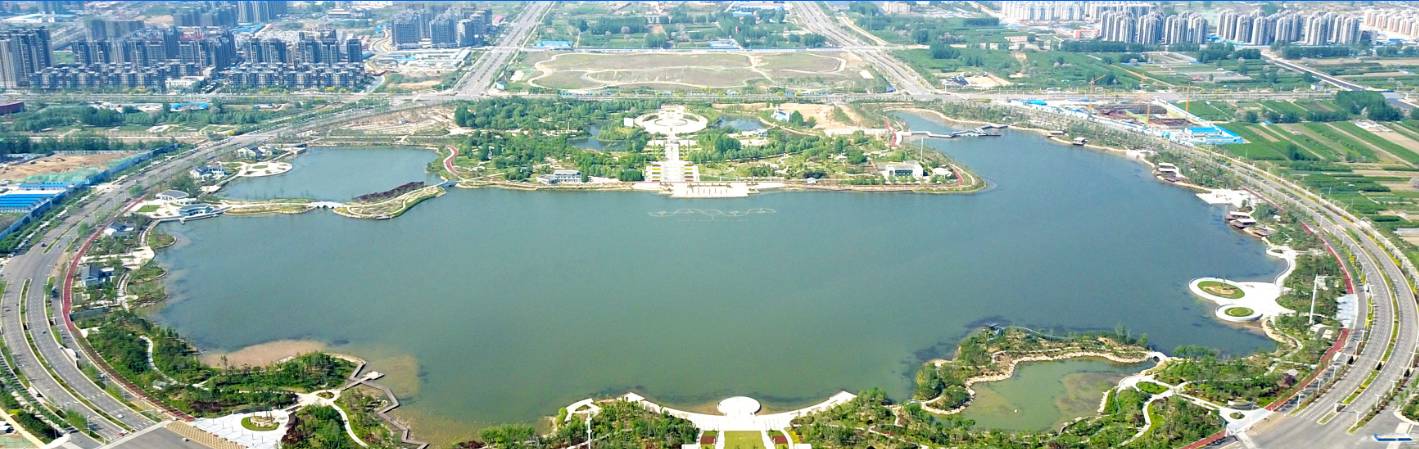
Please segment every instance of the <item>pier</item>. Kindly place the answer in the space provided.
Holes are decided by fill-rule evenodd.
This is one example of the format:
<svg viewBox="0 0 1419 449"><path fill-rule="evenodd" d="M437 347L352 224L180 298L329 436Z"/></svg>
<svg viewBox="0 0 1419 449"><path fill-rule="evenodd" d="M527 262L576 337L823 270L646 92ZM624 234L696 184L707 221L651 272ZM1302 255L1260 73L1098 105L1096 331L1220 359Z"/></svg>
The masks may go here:
<svg viewBox="0 0 1419 449"><path fill-rule="evenodd" d="M1002 131L1010 125L996 124L987 124L973 129L946 133L939 133L928 131L898 131L894 133L894 145L900 145L905 138L912 136L922 136L928 138L937 138L952 139L962 137L998 137L1002 135Z"/></svg>

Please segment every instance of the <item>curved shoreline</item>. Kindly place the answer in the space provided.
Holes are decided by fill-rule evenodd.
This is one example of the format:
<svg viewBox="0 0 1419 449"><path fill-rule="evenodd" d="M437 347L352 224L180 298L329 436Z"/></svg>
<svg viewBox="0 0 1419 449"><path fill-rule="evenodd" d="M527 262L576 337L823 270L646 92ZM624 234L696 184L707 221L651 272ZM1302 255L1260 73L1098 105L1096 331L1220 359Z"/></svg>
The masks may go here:
<svg viewBox="0 0 1419 449"><path fill-rule="evenodd" d="M1155 358L1167 361L1167 356L1161 353L1151 352L1135 357L1128 357L1106 352L1088 351L1078 351L1061 354L1010 357L1004 372L975 376L964 381L967 390L974 398L975 392L972 386L979 382L987 382L1003 380L1011 378L1020 363L1055 361L1083 358L1092 358L1101 359L1116 363L1140 363ZM513 190L529 190L603 191L630 190L629 184L608 188L595 187L542 185L493 181L470 187L466 187L460 181L458 187L464 188L492 187ZM849 191L883 191L882 186L809 185L800 187L804 190ZM928 405L931 401L921 402L923 409L935 413L948 414L959 413L969 406L971 402L951 410L941 410ZM965 192L936 192L912 188L904 185L904 189L887 191L933 193L971 193L975 191ZM1125 154L1129 151L1114 148L1091 146L1091 148L1105 150L1111 153ZM918 109L939 116L948 121L971 122L963 120L955 120L948 118L940 112ZM1018 128L1046 134L1046 130L1019 126ZM1056 139L1050 139L1053 143L1067 144ZM933 360L928 363L939 363L943 360ZM980 181L980 185L983 189L986 183ZM1148 164L1146 160L1129 158L1141 161ZM783 190L795 190L792 186Z"/></svg>
<svg viewBox="0 0 1419 449"><path fill-rule="evenodd" d="M1115 354L1095 351L1082 351L1046 356L1028 356L1010 359L1004 372L974 376L962 381L969 398L964 404L948 410L934 407L929 404L940 400L942 396L916 402L923 410L940 415L960 414L975 401L976 391L972 388L976 383L1002 381L1012 378L1017 367L1020 363L1050 362L1084 358L1102 359L1117 363L1139 363L1155 358L1159 360L1159 366L1170 358L1165 353L1153 351L1139 357L1122 357ZM951 117L942 112L913 105L909 106L884 108L884 111L896 111L932 116L942 122L981 125L994 124L989 122ZM1154 164L1145 158L1131 156L1134 152L1120 148L1090 144L1080 146L1138 162L1146 167L1153 168ZM1294 259L1273 254L1272 250L1278 248L1263 239L1267 247L1266 254L1282 258L1288 262L1287 268L1274 279L1275 284L1284 289L1284 281L1296 268L1297 264ZM1048 130L1027 125L1011 124L1009 127L1039 134L1053 143L1074 146L1071 142L1059 139ZM1280 344L1295 343L1280 334L1272 331L1265 320L1261 320L1264 335ZM1164 183L1192 190L1211 190L1190 184ZM947 359L933 359L926 363L936 366L947 363ZM1141 376L1158 365L1138 372ZM1214 309L1214 315L1219 314L1222 308ZM993 361L1001 354L992 354ZM1155 176L1155 181L1164 182ZM1224 321L1234 321L1218 317Z"/></svg>
<svg viewBox="0 0 1419 449"><path fill-rule="evenodd" d="M1009 357L1004 371L1002 372L973 376L963 381L964 386L971 399L959 406L952 409L940 409L929 405L942 398L941 396L917 402L923 410L933 413L943 415L957 414L963 411L973 403L976 393L973 387L977 383L1002 381L1012 378L1018 366L1024 363L1051 362L1075 359L1102 359L1113 363L1124 364L1140 363L1155 359L1162 363L1170 358L1161 352L1151 351L1135 357L1127 357L1112 353L1096 351L1073 351L1061 354L1045 355L1032 355L1020 357ZM949 361L944 359L936 359L926 362L934 366L938 366ZM992 355L992 360L1002 356L1008 356L1008 353L997 353ZM1148 368L1139 372L1146 372Z"/></svg>

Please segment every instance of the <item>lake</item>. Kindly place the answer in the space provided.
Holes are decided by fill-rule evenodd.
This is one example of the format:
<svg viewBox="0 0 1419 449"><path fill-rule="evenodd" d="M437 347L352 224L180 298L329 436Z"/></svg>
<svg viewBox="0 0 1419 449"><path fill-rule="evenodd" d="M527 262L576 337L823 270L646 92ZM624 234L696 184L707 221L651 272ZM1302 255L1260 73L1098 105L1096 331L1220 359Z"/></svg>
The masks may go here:
<svg viewBox="0 0 1419 449"><path fill-rule="evenodd" d="M1045 431L1053 429L1072 419L1096 414L1104 392L1117 385L1118 381L1153 365L1149 363L1121 364L1095 359L1073 359L1060 361L1022 363L1017 367L1013 377L1002 381L979 383L972 387L977 394L961 416L974 420L978 428L1018 431Z"/></svg>
<svg viewBox="0 0 1419 449"><path fill-rule="evenodd" d="M841 389L882 387L899 400L911 394L910 377L924 359L949 355L963 334L985 323L1012 323L1059 333L1126 326L1164 350L1195 343L1239 354L1275 347L1266 337L1216 321L1210 305L1188 294L1187 281L1207 275L1239 280L1266 280L1282 271L1260 242L1230 230L1220 217L1224 210L1204 204L1188 191L1156 182L1142 165L1119 157L1055 144L1039 136L1011 131L1002 137L930 141L922 151L942 150L991 182L991 189L970 195L798 192L768 193L741 199L684 200L643 193L455 190L390 221L361 221L319 212L296 216L230 217L164 226L180 244L159 254L171 299L155 316L206 350L229 350L277 339L311 339L368 359L407 402L402 414L417 421L419 435L445 441L470 434L478 425L532 421L580 398L634 391L669 405L696 407L733 395L751 395L776 410L817 402ZM346 198L417 178L432 152L318 151L266 195L308 191L328 198ZM911 128L946 131L942 124L909 115ZM347 169L317 169L325 163Z"/></svg>
<svg viewBox="0 0 1419 449"><path fill-rule="evenodd" d="M346 201L363 194L385 191L412 181L439 182L438 178L431 176L426 166L436 158L434 151L408 148L383 149L313 148L292 160L292 171L281 175L237 179L225 186L217 195L234 199L253 200L284 198L304 198L333 201Z"/></svg>

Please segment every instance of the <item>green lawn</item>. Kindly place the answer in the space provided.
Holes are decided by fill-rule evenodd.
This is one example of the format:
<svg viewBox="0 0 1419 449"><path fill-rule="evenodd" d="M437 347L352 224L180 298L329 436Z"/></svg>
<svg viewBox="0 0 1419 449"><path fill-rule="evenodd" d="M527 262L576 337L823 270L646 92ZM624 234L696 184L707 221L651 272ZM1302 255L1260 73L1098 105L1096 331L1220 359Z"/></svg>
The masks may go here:
<svg viewBox="0 0 1419 449"><path fill-rule="evenodd" d="M725 445L725 449L765 449L760 432L740 431L729 431L724 433Z"/></svg>
<svg viewBox="0 0 1419 449"><path fill-rule="evenodd" d="M159 206L155 205L145 205L141 207L135 212L142 214L154 212L158 210Z"/></svg>
<svg viewBox="0 0 1419 449"><path fill-rule="evenodd" d="M1240 288L1228 283L1216 281L1203 281L1198 284L1198 288L1209 294L1228 299L1240 299L1244 297L1244 293Z"/></svg>
<svg viewBox="0 0 1419 449"><path fill-rule="evenodd" d="M1245 317L1253 314L1255 312L1251 309L1246 307L1235 307L1226 309L1225 314L1232 317Z"/></svg>
<svg viewBox="0 0 1419 449"><path fill-rule="evenodd" d="M248 430L255 431L270 431L275 430L280 426L273 421L269 423L259 423L253 420L251 416L242 418L241 423L242 427Z"/></svg>
<svg viewBox="0 0 1419 449"><path fill-rule="evenodd" d="M1161 394L1169 389L1165 386L1154 382L1145 382L1136 383L1136 387L1141 391L1153 395Z"/></svg>

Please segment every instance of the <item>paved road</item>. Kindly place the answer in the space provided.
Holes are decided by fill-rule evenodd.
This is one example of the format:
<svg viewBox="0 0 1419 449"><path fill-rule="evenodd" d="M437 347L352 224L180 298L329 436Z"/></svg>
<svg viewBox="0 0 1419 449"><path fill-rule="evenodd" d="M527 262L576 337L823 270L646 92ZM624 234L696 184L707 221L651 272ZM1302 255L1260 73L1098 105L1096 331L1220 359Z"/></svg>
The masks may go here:
<svg viewBox="0 0 1419 449"><path fill-rule="evenodd" d="M841 47L847 48L885 76L892 85L900 92L913 96L931 94L937 90L928 81L924 80L910 67L893 57L881 47L863 42L863 38L856 32L843 29L843 25L823 10L817 2L795 2L791 11L806 29L824 36Z"/></svg>
<svg viewBox="0 0 1419 449"><path fill-rule="evenodd" d="M1277 203L1308 215L1328 239L1354 254L1370 294L1359 288L1362 309L1373 303L1373 319L1364 336L1357 338L1365 343L1361 348L1351 343L1337 360L1344 361L1353 355L1355 361L1334 385L1304 409L1273 418L1247 432L1251 444L1263 448L1290 448L1301 447L1334 448L1361 446L1367 436L1347 432L1363 414L1374 407L1392 387L1405 380L1419 347L1419 313L1409 281L1415 274L1412 266L1394 246L1358 219L1289 181L1237 161L1233 160L1222 166L1247 182L1253 190ZM1399 422L1388 412L1382 414L1366 429L1391 433ZM1339 405L1356 391L1372 373L1378 373L1370 385L1338 414ZM1392 344L1388 363L1380 363Z"/></svg>
<svg viewBox="0 0 1419 449"><path fill-rule="evenodd" d="M519 14L503 33L496 46L490 48L480 55L455 87L456 97L462 99L473 99L486 94L496 80L499 74L526 44L540 24L544 15L550 10L555 2L532 2Z"/></svg>
<svg viewBox="0 0 1419 449"><path fill-rule="evenodd" d="M57 298L52 298L42 290L52 274L58 287L62 278L58 271L62 249L77 236L73 229L82 221L112 216L116 208L131 200L129 187L167 179L196 164L209 159L222 152L267 141L280 134L318 128L345 121L392 112L400 109L363 110L344 111L330 117L275 130L238 136L220 143L204 145L166 161L158 161L143 171L127 177L113 189L93 193L84 204L75 206L49 231L33 240L37 243L22 254L12 257L0 274L8 285L0 302L0 333L14 356L16 369L31 382L32 388L54 408L74 411L83 415L102 439L112 440L127 432L151 426L154 422L103 391L78 369L68 354L70 348L78 349L68 328L56 316L53 328L44 306L48 301L52 312L62 309ZM21 298L22 287L27 280L31 285L28 294ZM42 360L55 371L53 375L40 364ZM63 344L57 342L52 333L58 331ZM70 389L86 399L87 403L78 400ZM412 103L403 109L425 106ZM23 316L19 313L21 301L25 308ZM34 348L26 339L26 331L30 335ZM76 352L81 360L86 359L81 352Z"/></svg>
<svg viewBox="0 0 1419 449"><path fill-rule="evenodd" d="M1270 49L1263 49L1262 56L1265 61L1291 70L1309 73L1326 83L1330 84L1345 90L1356 91L1365 91L1371 89L1362 85L1342 79L1324 72L1309 67L1296 62L1289 61L1277 56Z"/></svg>
<svg viewBox="0 0 1419 449"><path fill-rule="evenodd" d="M40 244L11 259L3 271L3 277L8 287L0 301L0 329L5 343L14 355L16 368L31 382L33 388L54 407L83 414L101 438L112 439L126 432L147 427L154 422L108 394L80 371L69 354L69 348L77 348L67 327L57 318L52 322L47 312L61 310L58 297L53 297L45 291L46 282L53 275L57 287L63 276L57 271L63 251L70 239L77 237L74 226L95 216L105 216L129 200L128 189L144 179L166 179L195 162L225 150L263 140L270 135L255 134L235 138L225 144L208 146L179 156L168 162L160 162L141 173L131 176L112 190L94 194L84 204L72 207L58 225L36 239ZM27 280L30 284L29 292L21 298L21 290ZM85 398L89 403L80 402L70 390ZM55 372L54 376L41 365L41 360ZM33 346L27 341L25 332L29 332ZM53 332L57 332L64 345L57 341ZM22 302L25 314L18 314Z"/></svg>

